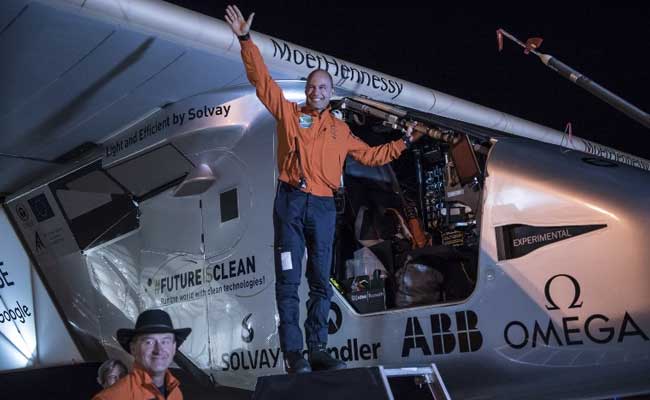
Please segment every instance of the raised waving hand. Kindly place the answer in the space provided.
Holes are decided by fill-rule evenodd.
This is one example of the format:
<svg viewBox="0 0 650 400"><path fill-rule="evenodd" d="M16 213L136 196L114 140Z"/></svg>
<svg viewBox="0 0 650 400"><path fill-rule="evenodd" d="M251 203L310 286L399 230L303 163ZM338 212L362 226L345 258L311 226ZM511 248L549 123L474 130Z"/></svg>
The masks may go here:
<svg viewBox="0 0 650 400"><path fill-rule="evenodd" d="M241 12L237 6L233 5L227 5L225 19L231 27L232 31L238 36L242 36L248 34L250 30L255 13L251 13L248 19L249 20L245 20Z"/></svg>

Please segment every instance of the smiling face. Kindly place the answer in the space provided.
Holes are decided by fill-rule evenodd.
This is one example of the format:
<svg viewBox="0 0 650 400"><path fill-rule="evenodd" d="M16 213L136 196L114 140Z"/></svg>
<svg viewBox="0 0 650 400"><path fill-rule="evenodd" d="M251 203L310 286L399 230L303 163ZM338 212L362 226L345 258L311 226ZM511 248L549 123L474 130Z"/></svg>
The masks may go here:
<svg viewBox="0 0 650 400"><path fill-rule="evenodd" d="M146 334L140 335L133 339L130 345L131 349L131 353L134 357L136 362L143 366L149 373L152 377L163 376L173 360L177 347L174 335L171 333L159 333L157 334Z"/></svg>
<svg viewBox="0 0 650 400"><path fill-rule="evenodd" d="M333 86L331 77L325 70L314 70L309 76L305 87L306 101L308 105L313 109L320 111L324 110L329 104L330 99L333 94Z"/></svg>

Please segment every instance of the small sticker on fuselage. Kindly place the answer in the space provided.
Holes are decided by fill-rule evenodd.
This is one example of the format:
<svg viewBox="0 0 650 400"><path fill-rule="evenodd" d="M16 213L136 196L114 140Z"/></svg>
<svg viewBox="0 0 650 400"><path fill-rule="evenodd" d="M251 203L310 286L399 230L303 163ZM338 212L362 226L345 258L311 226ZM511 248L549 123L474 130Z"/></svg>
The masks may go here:
<svg viewBox="0 0 650 400"><path fill-rule="evenodd" d="M281 253L281 261L282 269L283 271L292 270L292 265L291 252L285 252Z"/></svg>
<svg viewBox="0 0 650 400"><path fill-rule="evenodd" d="M310 128L313 122L312 116L305 114L300 114L299 119L299 124L301 128Z"/></svg>

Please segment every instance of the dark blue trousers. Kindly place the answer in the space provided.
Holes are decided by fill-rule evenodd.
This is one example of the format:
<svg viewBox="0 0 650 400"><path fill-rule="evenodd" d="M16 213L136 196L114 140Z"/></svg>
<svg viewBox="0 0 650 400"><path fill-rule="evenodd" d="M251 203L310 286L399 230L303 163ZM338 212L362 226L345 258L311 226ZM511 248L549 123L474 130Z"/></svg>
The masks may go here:
<svg viewBox="0 0 650 400"><path fill-rule="evenodd" d="M304 324L306 341L309 347L319 344L327 344L328 317L332 292L329 281L336 216L335 204L332 197L324 197L312 195L279 181L274 206L274 243L276 282L276 299L280 321L279 330L281 350L285 352L290 351L303 351L303 338L299 323L300 300L298 294L302 271L302 260L306 246L308 257L306 268L306 275L309 286L309 298L307 302L307 316Z"/></svg>

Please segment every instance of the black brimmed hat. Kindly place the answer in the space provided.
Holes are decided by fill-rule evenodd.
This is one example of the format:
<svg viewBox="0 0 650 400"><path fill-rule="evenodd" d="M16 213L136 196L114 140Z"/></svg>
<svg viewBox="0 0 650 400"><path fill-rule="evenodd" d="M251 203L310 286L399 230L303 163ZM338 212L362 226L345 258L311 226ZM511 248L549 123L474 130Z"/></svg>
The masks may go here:
<svg viewBox="0 0 650 400"><path fill-rule="evenodd" d="M128 352L130 352L130 342L135 336L144 334L167 333L173 333L178 349L191 332L191 328L174 329L171 319L168 313L162 310L156 309L151 309L143 312L139 315L136 322L135 329L118 329L116 334L118 342Z"/></svg>

